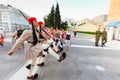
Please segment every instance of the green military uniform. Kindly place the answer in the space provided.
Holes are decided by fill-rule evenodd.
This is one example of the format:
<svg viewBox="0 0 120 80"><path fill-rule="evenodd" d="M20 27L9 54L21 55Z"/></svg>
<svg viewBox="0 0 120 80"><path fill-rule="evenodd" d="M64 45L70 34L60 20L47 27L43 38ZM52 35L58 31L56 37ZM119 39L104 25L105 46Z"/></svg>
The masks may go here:
<svg viewBox="0 0 120 80"><path fill-rule="evenodd" d="M98 29L95 34L96 35L95 40L95 46L98 46L99 41L101 34L101 33Z"/></svg>
<svg viewBox="0 0 120 80"><path fill-rule="evenodd" d="M102 37L102 44L101 45L102 47L106 45L105 44L107 41L107 33L108 32L104 31L101 33Z"/></svg>

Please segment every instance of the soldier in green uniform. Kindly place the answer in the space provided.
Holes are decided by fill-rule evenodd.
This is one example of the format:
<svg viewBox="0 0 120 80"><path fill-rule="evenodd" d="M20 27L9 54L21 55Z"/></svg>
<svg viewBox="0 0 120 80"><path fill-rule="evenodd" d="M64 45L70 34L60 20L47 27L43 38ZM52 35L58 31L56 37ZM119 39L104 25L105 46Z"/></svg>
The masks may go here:
<svg viewBox="0 0 120 80"><path fill-rule="evenodd" d="M102 47L106 45L105 44L107 41L107 32L105 28L104 29L101 33L102 39L101 47L102 45Z"/></svg>
<svg viewBox="0 0 120 80"><path fill-rule="evenodd" d="M101 32L99 27L98 29L95 33L95 46L98 46L99 40L100 40Z"/></svg>

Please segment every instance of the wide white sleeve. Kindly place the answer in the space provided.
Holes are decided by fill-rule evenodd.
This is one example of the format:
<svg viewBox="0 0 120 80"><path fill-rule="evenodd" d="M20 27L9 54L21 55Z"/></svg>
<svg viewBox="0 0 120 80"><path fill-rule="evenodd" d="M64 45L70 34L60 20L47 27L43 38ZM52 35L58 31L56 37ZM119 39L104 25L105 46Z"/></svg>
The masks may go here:
<svg viewBox="0 0 120 80"><path fill-rule="evenodd" d="M29 39L31 35L30 31L29 30L25 30L16 42L13 46L11 50L14 52L15 52L21 47L24 42L25 41Z"/></svg>

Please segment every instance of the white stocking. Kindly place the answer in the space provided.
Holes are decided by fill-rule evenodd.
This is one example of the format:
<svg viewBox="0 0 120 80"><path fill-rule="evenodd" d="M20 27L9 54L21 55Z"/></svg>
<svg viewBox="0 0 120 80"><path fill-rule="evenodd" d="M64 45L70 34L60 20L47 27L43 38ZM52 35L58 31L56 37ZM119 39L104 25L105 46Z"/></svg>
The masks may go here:
<svg viewBox="0 0 120 80"><path fill-rule="evenodd" d="M60 59L60 55L59 55L53 51L53 50L50 46L48 51L49 53L49 54L57 59Z"/></svg>
<svg viewBox="0 0 120 80"><path fill-rule="evenodd" d="M33 58L32 60L31 67L29 71L29 75L30 77L33 73L34 67L36 63L36 58Z"/></svg>

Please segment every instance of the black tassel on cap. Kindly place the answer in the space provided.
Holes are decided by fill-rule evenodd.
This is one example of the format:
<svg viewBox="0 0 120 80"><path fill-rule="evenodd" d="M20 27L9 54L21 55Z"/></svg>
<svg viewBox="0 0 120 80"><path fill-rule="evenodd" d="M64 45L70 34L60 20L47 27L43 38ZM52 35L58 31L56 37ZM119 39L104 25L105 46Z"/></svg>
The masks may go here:
<svg viewBox="0 0 120 80"><path fill-rule="evenodd" d="M33 45L36 45L38 41L35 30L33 23L32 21L32 30L33 38L34 42L33 40Z"/></svg>

